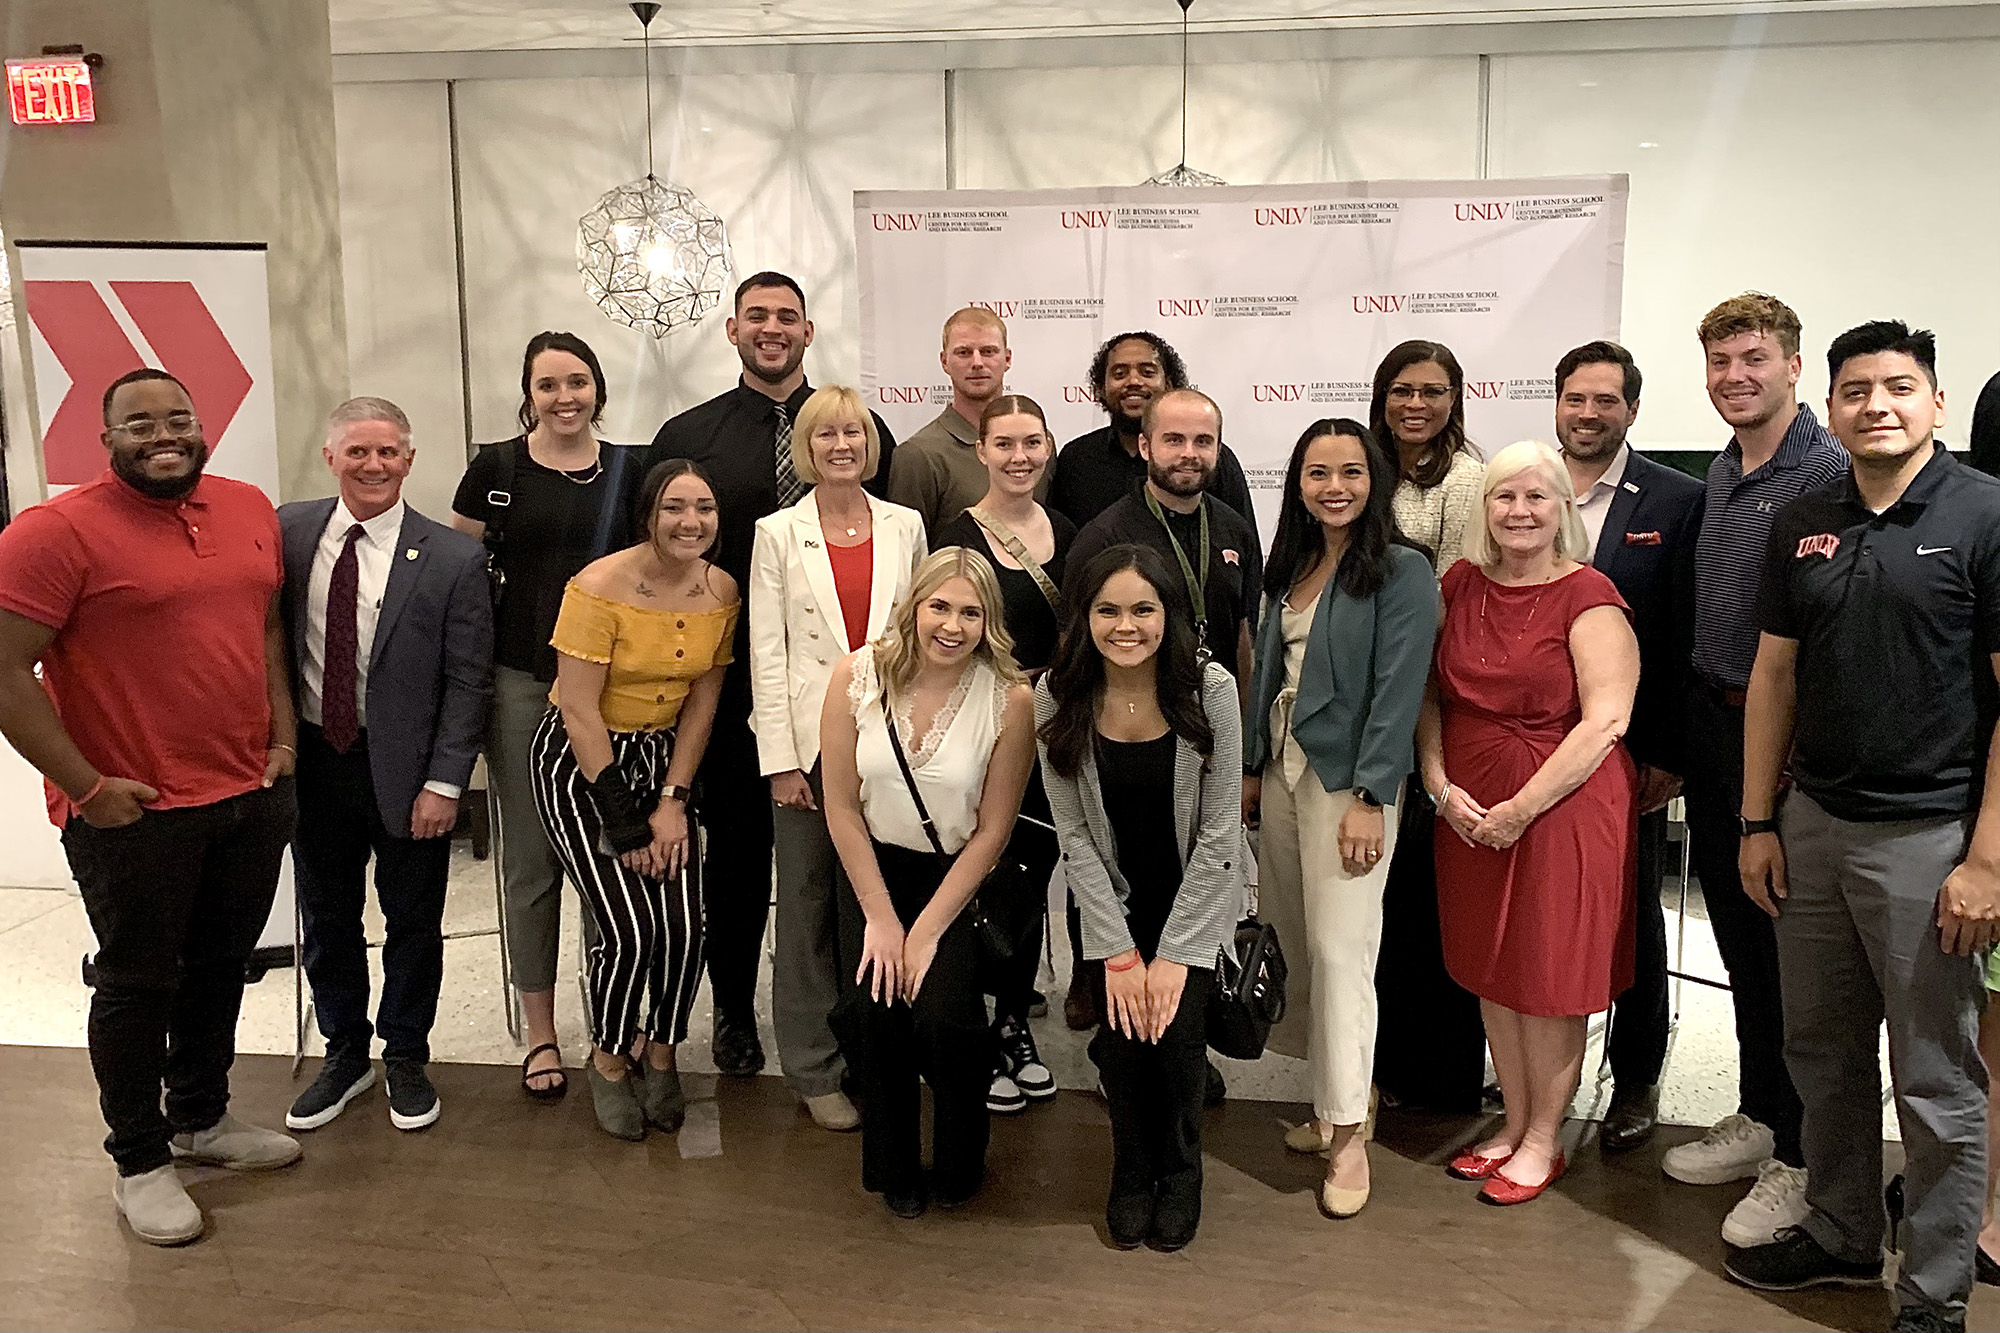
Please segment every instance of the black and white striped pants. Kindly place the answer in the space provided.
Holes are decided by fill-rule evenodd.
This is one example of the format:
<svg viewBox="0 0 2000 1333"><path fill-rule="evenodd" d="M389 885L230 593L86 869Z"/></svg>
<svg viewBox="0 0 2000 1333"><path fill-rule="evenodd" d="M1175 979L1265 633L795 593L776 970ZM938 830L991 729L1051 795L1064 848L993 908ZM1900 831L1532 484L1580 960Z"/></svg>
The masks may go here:
<svg viewBox="0 0 2000 1333"><path fill-rule="evenodd" d="M699 855L694 856L683 874L671 882L637 874L603 847L602 820L572 750L559 711L551 707L537 729L530 751L535 802L550 842L595 922L596 938L588 950L592 1041L601 1051L627 1052L641 1030L652 1040L675 1044L683 1040L703 969L704 909ZM653 808L664 784L674 740L672 731L609 732L615 762L645 809ZM701 847L691 823L692 849Z"/></svg>

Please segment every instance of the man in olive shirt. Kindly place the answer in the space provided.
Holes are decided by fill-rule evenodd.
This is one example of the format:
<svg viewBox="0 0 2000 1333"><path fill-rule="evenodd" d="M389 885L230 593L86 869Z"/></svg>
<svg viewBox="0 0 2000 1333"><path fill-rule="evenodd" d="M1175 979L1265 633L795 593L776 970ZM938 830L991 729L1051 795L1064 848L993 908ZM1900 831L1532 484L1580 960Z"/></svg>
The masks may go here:
<svg viewBox="0 0 2000 1333"><path fill-rule="evenodd" d="M940 361L953 386L953 402L898 448L889 471L889 500L917 510L934 545L938 530L983 498L989 487L990 477L976 450L979 421L987 405L1004 392L1004 377L1012 362L1005 325L998 315L984 307L966 307L953 313L944 325ZM1048 468L1038 484L1035 498L1046 503L1054 466Z"/></svg>

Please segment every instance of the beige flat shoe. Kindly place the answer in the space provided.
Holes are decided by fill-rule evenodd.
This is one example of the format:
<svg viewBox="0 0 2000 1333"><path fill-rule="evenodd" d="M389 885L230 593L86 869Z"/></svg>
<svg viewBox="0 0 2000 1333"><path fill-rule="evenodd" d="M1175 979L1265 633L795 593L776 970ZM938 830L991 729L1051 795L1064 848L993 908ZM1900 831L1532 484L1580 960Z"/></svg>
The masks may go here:
<svg viewBox="0 0 2000 1333"><path fill-rule="evenodd" d="M1332 1144L1331 1134L1322 1136L1316 1117L1287 1130L1284 1139L1285 1147L1292 1152L1310 1155L1325 1155L1330 1152Z"/></svg>
<svg viewBox="0 0 2000 1333"><path fill-rule="evenodd" d="M860 1127L861 1117L857 1108L843 1092L836 1090L826 1094L804 1098L803 1102L815 1124L821 1128L833 1132L852 1132Z"/></svg>
<svg viewBox="0 0 2000 1333"><path fill-rule="evenodd" d="M1364 1209L1370 1197L1370 1187L1364 1187L1358 1190L1339 1188L1327 1181L1322 1183L1317 1196L1318 1207L1324 1216L1336 1220L1344 1220L1354 1217Z"/></svg>

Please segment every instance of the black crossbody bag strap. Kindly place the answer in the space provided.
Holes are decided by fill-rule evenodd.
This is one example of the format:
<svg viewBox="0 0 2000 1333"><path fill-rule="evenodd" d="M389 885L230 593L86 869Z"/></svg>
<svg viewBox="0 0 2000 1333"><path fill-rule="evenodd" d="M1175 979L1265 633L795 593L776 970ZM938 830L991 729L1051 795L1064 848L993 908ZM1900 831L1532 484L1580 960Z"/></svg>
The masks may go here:
<svg viewBox="0 0 2000 1333"><path fill-rule="evenodd" d="M949 863L953 857L943 847L931 817L915 783L912 771L900 742L898 732L892 715L885 683L882 693L883 716L890 745L927 837L937 856Z"/></svg>

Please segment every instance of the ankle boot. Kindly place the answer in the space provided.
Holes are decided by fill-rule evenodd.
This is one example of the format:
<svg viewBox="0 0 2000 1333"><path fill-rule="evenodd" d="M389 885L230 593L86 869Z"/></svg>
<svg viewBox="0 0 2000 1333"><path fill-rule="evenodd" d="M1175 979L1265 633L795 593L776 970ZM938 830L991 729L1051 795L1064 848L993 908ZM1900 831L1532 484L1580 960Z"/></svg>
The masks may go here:
<svg viewBox="0 0 2000 1333"><path fill-rule="evenodd" d="M658 1069L648 1066L644 1069L639 1095L645 1121L666 1133L677 1133L685 1120L686 1100L676 1068Z"/></svg>
<svg viewBox="0 0 2000 1333"><path fill-rule="evenodd" d="M587 1064L587 1074L598 1124L609 1134L630 1141L642 1141L645 1136L646 1116L634 1091L632 1074L617 1080L608 1079L599 1071L594 1060Z"/></svg>

